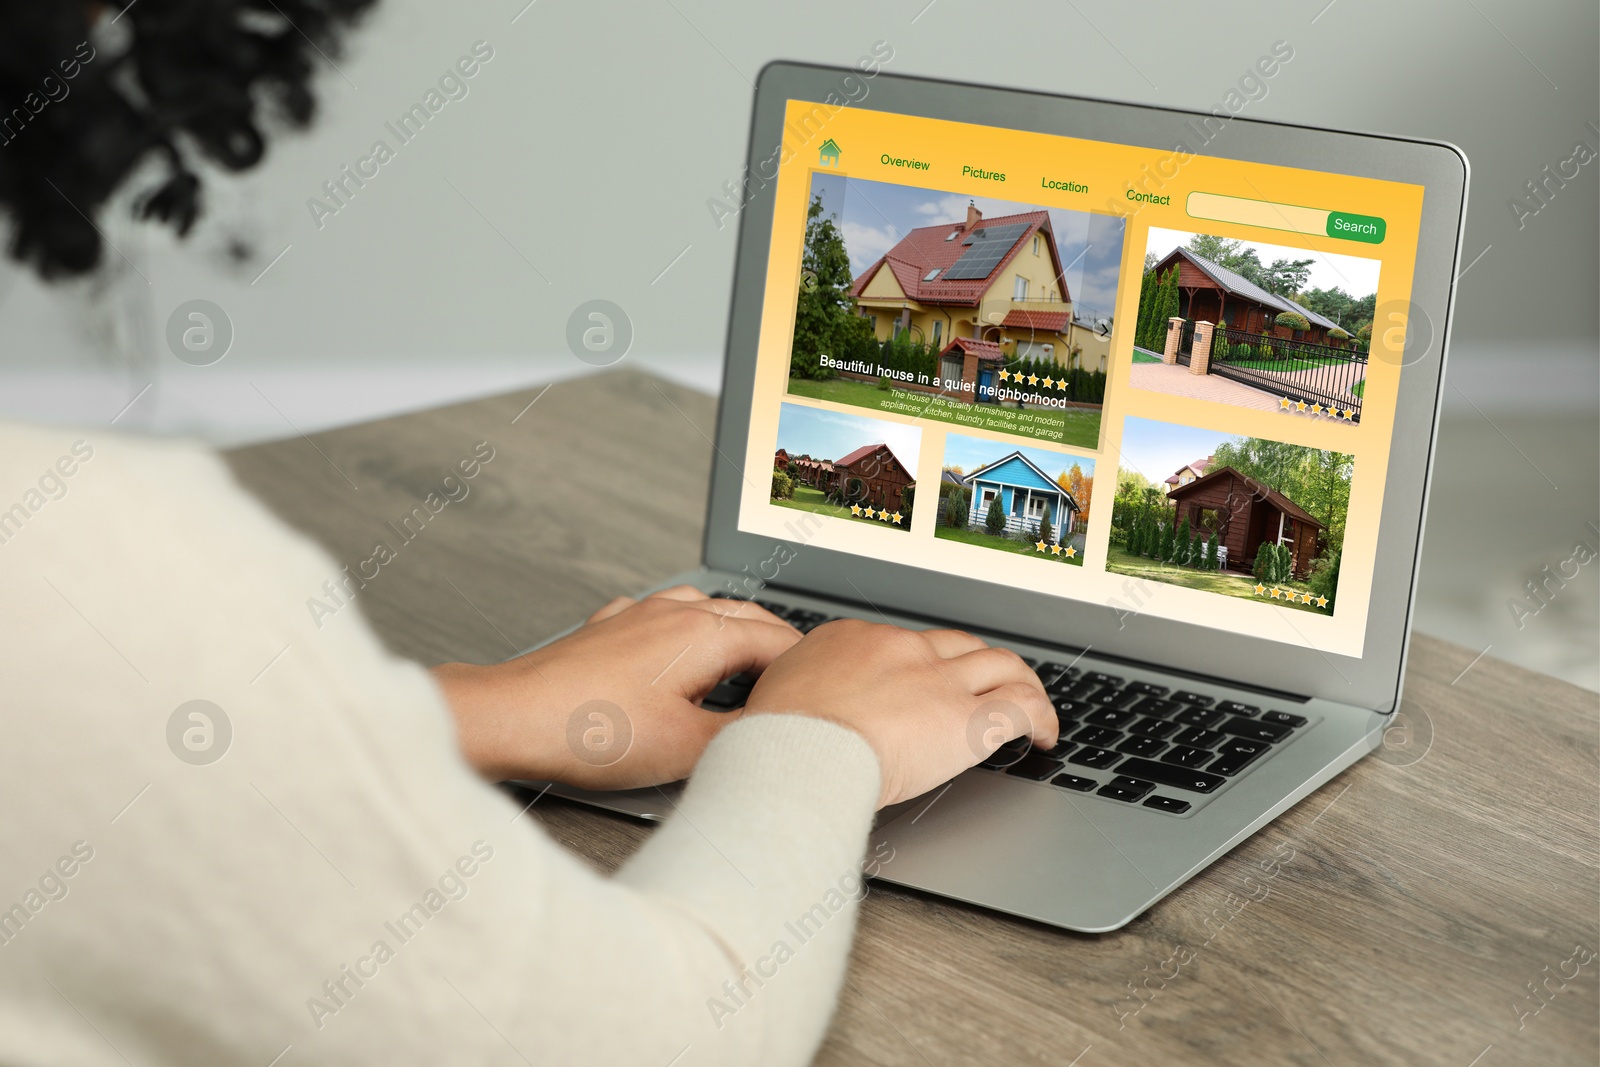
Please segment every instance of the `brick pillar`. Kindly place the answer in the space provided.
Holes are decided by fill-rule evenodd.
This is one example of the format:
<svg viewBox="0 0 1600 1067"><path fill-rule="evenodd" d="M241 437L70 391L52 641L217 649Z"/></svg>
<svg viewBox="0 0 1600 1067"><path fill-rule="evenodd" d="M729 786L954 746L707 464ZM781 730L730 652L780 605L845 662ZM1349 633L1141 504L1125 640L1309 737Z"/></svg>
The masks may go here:
<svg viewBox="0 0 1600 1067"><path fill-rule="evenodd" d="M1202 375L1208 373L1209 357L1214 327L1212 323L1198 320L1195 325L1195 332L1189 368L1191 374Z"/></svg>
<svg viewBox="0 0 1600 1067"><path fill-rule="evenodd" d="M1176 364L1178 350L1184 319L1180 317L1170 317L1162 361L1170 366Z"/></svg>

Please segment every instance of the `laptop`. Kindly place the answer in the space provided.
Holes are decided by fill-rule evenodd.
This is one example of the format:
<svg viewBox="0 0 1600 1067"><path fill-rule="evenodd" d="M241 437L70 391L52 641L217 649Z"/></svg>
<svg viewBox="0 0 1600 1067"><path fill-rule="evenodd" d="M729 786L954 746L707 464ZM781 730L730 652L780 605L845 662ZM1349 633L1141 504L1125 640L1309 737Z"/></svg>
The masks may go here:
<svg viewBox="0 0 1600 1067"><path fill-rule="evenodd" d="M1057 705L1061 742L1049 752L1007 743L941 789L879 813L872 842L880 880L1079 932L1116 930L1381 744L1400 703L1469 170L1462 152L1447 144L1282 125L1241 116L1283 62L1267 54L1218 108L1199 113L891 75L878 51L850 70L781 62L765 67L756 90L747 168L709 202L720 225L738 228L738 255L701 569L668 581L758 603L807 631L839 616L969 631L1024 656ZM556 785L555 794L649 820L670 815L675 787L600 794ZM752 680L723 683L706 706L736 711Z"/></svg>

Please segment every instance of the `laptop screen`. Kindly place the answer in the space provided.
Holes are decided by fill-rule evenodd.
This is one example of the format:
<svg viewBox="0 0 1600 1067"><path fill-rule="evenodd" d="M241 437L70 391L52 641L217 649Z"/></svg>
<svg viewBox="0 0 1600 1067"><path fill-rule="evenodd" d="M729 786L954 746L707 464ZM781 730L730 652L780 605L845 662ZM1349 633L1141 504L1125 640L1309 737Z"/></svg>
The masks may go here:
<svg viewBox="0 0 1600 1067"><path fill-rule="evenodd" d="M1194 117L1181 144L1160 150L810 102L789 101L781 150L769 162L777 187L738 528L746 532L1358 658L1365 632L1423 193L1420 186L1206 156L1227 117Z"/></svg>

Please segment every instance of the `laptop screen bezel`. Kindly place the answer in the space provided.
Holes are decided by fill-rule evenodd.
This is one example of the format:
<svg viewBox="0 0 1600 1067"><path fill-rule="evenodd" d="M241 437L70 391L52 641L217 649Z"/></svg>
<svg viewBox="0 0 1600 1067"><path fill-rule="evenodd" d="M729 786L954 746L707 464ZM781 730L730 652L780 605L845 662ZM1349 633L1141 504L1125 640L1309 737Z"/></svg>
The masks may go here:
<svg viewBox="0 0 1600 1067"><path fill-rule="evenodd" d="M763 68L756 89L742 205L703 557L706 567L729 572L757 574L773 583L879 610L948 621L952 625L1177 669L1185 673L1389 712L1398 705L1415 587L1467 188L1468 164L1460 150L1447 144L1235 118L1201 153L1222 158L1417 184L1425 188L1411 301L1433 326L1427 350L1408 352L1400 383L1363 653L1359 658L1123 611L1113 606L1033 592L843 552L795 544L774 578L771 563L779 540L738 530L739 499L749 483L764 491L769 472L744 472L777 181L763 179L763 166L779 145L787 102L841 99L845 77L854 77L853 107L1170 151L1195 112L973 85L780 61Z"/></svg>

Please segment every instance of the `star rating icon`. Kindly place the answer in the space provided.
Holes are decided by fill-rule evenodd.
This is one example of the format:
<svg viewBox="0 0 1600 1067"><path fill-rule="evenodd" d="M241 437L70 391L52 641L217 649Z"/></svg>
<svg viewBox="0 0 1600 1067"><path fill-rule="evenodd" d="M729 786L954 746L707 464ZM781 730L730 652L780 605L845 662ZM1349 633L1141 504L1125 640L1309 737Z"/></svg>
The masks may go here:
<svg viewBox="0 0 1600 1067"><path fill-rule="evenodd" d="M1055 382L1052 378L1048 377L1043 379L1043 384L1047 389L1054 388Z"/></svg>
<svg viewBox="0 0 1600 1067"><path fill-rule="evenodd" d="M1316 603L1319 608L1325 609L1329 601L1326 596L1320 596L1316 598Z"/></svg>
<svg viewBox="0 0 1600 1067"><path fill-rule="evenodd" d="M1069 558L1073 558L1078 554L1076 548L1069 545L1064 551L1064 554Z"/></svg>
<svg viewBox="0 0 1600 1067"><path fill-rule="evenodd" d="M1042 539L1035 544L1036 551L1042 553L1048 548L1046 544Z"/></svg>
<svg viewBox="0 0 1600 1067"><path fill-rule="evenodd" d="M863 514L863 509L859 505L853 504L850 507L851 513L855 516L859 516Z"/></svg>
<svg viewBox="0 0 1600 1067"><path fill-rule="evenodd" d="M1280 400L1280 408L1284 410L1290 409L1293 405L1293 401L1286 397L1285 397Z"/></svg>
<svg viewBox="0 0 1600 1067"><path fill-rule="evenodd" d="M1059 544L1051 544L1050 549L1051 553L1058 556L1062 553L1063 547Z"/></svg>
<svg viewBox="0 0 1600 1067"><path fill-rule="evenodd" d="M1002 382L1009 380L1012 373L1006 370L1002 370L998 372L998 379Z"/></svg>
<svg viewBox="0 0 1600 1067"><path fill-rule="evenodd" d="M898 524L902 524L903 514L896 511L891 517L893 523Z"/></svg>
<svg viewBox="0 0 1600 1067"><path fill-rule="evenodd" d="M1026 380L1030 386L1036 386L1040 380L1037 375L1029 374Z"/></svg>
<svg viewBox="0 0 1600 1067"><path fill-rule="evenodd" d="M1271 598L1279 600L1281 591L1278 587L1273 587L1270 592Z"/></svg>
<svg viewBox="0 0 1600 1067"><path fill-rule="evenodd" d="M1255 595L1264 595L1266 591L1266 587L1262 584L1258 583L1254 588Z"/></svg>
<svg viewBox="0 0 1600 1067"><path fill-rule="evenodd" d="M1353 421L1354 410L1346 408L1341 412L1341 418L1345 421Z"/></svg>
<svg viewBox="0 0 1600 1067"><path fill-rule="evenodd" d="M1309 409L1312 414L1320 414L1323 409L1321 403L1313 403Z"/></svg>
<svg viewBox="0 0 1600 1067"><path fill-rule="evenodd" d="M866 518L870 519L875 517L875 512L873 508L869 506L863 510L863 513Z"/></svg>
<svg viewBox="0 0 1600 1067"><path fill-rule="evenodd" d="M1297 411L1302 413L1307 410L1308 404L1303 400L1297 402L1295 406Z"/></svg>

